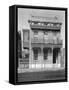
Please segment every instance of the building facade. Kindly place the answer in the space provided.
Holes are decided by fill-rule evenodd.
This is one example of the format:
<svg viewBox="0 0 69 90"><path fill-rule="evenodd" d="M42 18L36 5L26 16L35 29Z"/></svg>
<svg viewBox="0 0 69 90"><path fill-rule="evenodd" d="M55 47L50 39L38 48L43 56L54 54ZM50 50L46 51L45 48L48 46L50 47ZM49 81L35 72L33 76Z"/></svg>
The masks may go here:
<svg viewBox="0 0 69 90"><path fill-rule="evenodd" d="M18 65L18 70L22 70L20 69L27 70L33 70L31 71L36 70L36 71L39 70L55 69L59 69L64 68L64 64L62 65L61 61L62 51L63 47L62 49L63 42L61 36L61 32L62 22L59 22L57 17L51 18L52 17L48 18L42 17L36 16L32 16L32 19L29 19L28 22L30 29L23 29L21 33L22 33L21 36L21 42L22 52L21 54L22 58L19 58L18 61L19 62ZM64 60L63 61L64 63Z"/></svg>

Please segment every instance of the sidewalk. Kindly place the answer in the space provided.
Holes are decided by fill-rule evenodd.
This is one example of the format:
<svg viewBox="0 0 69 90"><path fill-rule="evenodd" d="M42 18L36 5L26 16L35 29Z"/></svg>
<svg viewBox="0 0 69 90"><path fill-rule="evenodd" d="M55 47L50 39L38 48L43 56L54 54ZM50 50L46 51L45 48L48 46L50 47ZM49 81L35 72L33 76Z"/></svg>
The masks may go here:
<svg viewBox="0 0 69 90"><path fill-rule="evenodd" d="M18 73L25 73L30 72L34 72L47 71L53 71L64 70L64 67L57 68L55 67L50 68L46 67L48 68L35 68L23 69L18 69Z"/></svg>

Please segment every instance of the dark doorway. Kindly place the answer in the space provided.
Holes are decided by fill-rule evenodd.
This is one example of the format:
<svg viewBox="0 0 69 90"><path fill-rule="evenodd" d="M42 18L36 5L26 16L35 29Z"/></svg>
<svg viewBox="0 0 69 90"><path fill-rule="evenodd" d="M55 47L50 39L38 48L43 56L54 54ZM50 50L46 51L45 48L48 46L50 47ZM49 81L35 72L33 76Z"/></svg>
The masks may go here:
<svg viewBox="0 0 69 90"><path fill-rule="evenodd" d="M58 59L58 53L60 52L60 48L54 48L53 51L53 62L55 65L56 62L57 57Z"/></svg>
<svg viewBox="0 0 69 90"><path fill-rule="evenodd" d="M46 60L48 59L48 55L51 53L52 53L52 49L50 48L43 48L43 53L44 57L43 55L45 61Z"/></svg>

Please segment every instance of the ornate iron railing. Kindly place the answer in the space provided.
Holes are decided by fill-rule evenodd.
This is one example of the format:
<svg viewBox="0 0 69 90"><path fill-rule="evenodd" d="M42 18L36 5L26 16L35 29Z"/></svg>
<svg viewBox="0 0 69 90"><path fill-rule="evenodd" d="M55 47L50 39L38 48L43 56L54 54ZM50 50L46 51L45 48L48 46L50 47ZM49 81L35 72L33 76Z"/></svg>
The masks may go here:
<svg viewBox="0 0 69 90"><path fill-rule="evenodd" d="M43 39L45 38L41 39L37 38L32 38L31 41L31 43L35 43L46 44L62 44L62 40L58 39L55 40L51 39Z"/></svg>

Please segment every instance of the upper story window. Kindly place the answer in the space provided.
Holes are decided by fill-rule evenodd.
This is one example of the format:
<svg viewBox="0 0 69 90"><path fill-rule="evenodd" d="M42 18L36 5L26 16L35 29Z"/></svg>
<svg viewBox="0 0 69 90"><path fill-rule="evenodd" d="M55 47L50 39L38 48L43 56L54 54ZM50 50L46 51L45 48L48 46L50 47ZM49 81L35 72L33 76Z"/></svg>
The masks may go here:
<svg viewBox="0 0 69 90"><path fill-rule="evenodd" d="M44 35L48 35L48 32L46 31L44 31Z"/></svg>
<svg viewBox="0 0 69 90"><path fill-rule="evenodd" d="M38 31L34 31L34 35L38 35Z"/></svg>
<svg viewBox="0 0 69 90"><path fill-rule="evenodd" d="M54 30L53 35L56 36L57 34L56 30L55 32Z"/></svg>
<svg viewBox="0 0 69 90"><path fill-rule="evenodd" d="M51 24L49 25L53 26L55 25Z"/></svg>
<svg viewBox="0 0 69 90"><path fill-rule="evenodd" d="M58 24L55 26L60 27L60 24Z"/></svg>

